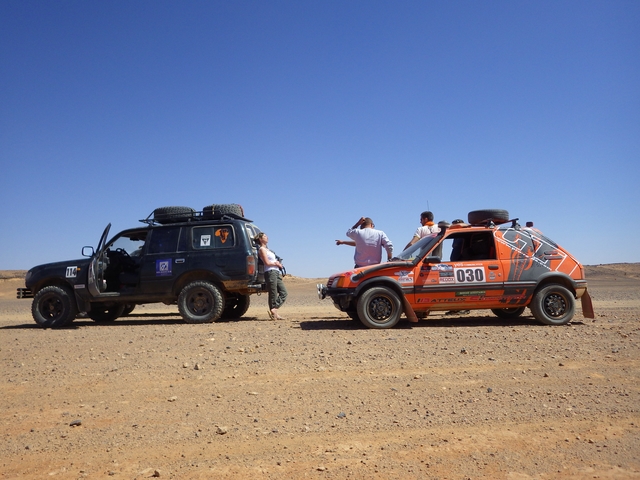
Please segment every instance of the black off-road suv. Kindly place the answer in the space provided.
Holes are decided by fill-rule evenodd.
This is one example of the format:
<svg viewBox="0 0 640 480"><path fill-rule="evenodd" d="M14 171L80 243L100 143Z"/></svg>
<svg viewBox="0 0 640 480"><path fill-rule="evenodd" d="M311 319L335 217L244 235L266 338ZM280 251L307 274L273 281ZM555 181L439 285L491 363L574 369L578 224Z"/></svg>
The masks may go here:
<svg viewBox="0 0 640 480"><path fill-rule="evenodd" d="M69 325L81 312L97 322L109 322L132 311L139 304L156 303L177 304L180 313L187 323L211 323L220 318L240 318L249 308L251 294L264 291L264 279L258 268L258 256L253 239L260 231L244 214L242 207L236 204L209 205L199 212L189 207L165 207L157 209L143 221L145 226L122 231L107 241L111 224L106 227L95 250L91 247L82 248L83 259L39 265L29 270L25 280L25 288L18 288L17 298L33 298L32 310L33 318L40 326L54 328Z"/></svg>

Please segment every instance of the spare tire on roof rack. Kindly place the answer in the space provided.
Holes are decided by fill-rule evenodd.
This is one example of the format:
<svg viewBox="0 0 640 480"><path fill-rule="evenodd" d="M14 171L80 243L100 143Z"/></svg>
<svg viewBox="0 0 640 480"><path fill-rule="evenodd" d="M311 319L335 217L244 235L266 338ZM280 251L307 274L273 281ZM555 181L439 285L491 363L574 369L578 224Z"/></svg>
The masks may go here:
<svg viewBox="0 0 640 480"><path fill-rule="evenodd" d="M507 210L501 209L486 209L480 210L472 211L468 213L468 223L472 225L485 224L491 222L495 224L501 224L507 222L509 219L509 214Z"/></svg>
<svg viewBox="0 0 640 480"><path fill-rule="evenodd" d="M244 211L242 206L238 204L213 204L203 208L202 215L204 219L220 218L224 215L231 215L239 217L244 217Z"/></svg>
<svg viewBox="0 0 640 480"><path fill-rule="evenodd" d="M158 223L163 224L175 223L188 221L194 217L195 210L189 207L173 206L165 207L156 208L153 212L153 220Z"/></svg>

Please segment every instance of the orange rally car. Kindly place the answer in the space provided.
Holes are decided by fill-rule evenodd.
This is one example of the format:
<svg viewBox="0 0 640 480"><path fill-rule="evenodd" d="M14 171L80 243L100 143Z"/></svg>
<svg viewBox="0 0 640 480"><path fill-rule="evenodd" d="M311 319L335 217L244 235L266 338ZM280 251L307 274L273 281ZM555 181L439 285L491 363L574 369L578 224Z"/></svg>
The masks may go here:
<svg viewBox="0 0 640 480"><path fill-rule="evenodd" d="M500 318L508 319L519 317L528 306L534 317L543 324L562 325L571 321L575 312L575 299L581 298L583 317L593 318L594 314L583 267L573 256L533 227L521 227L516 219L510 220L507 210L491 209L471 211L468 215L468 224L456 224L442 228L440 232L424 237L388 262L332 275L326 285L317 285L320 299L330 297L337 308L371 328L390 328L397 324L403 311L409 321L416 322L433 311L445 311L489 309Z"/></svg>

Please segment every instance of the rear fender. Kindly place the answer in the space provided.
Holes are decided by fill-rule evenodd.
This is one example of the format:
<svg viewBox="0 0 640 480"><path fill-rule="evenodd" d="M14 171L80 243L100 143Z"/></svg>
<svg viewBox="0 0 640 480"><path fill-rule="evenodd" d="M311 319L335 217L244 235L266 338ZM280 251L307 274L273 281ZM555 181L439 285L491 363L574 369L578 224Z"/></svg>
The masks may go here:
<svg viewBox="0 0 640 480"><path fill-rule="evenodd" d="M539 279L535 289L538 290L549 284L553 284L553 283L565 286L567 288L572 292L575 298L577 298L577 294L578 286L575 280L565 274L557 272L551 272L541 275Z"/></svg>

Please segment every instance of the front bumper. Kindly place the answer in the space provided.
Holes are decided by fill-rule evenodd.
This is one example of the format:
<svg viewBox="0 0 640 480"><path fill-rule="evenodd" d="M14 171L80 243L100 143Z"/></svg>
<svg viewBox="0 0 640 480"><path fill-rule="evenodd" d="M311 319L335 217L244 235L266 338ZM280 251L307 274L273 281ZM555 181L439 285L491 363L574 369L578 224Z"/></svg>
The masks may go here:
<svg viewBox="0 0 640 480"><path fill-rule="evenodd" d="M323 299L330 296L336 308L341 311L347 311L351 309L350 307L354 297L354 293L353 289L333 288L329 288L322 284L317 284L318 298Z"/></svg>
<svg viewBox="0 0 640 480"><path fill-rule="evenodd" d="M17 288L16 297L16 298L20 299L27 298L34 298L33 292L32 292L30 288Z"/></svg>

